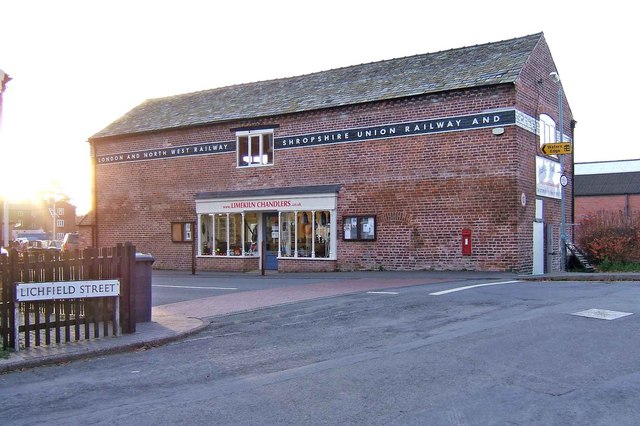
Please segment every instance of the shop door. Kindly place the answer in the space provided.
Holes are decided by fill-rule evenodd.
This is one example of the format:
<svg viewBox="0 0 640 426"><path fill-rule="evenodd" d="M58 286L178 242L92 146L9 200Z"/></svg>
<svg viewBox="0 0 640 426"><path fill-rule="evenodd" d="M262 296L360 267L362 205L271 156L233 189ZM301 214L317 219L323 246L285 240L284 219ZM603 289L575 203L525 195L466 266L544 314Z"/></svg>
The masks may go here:
<svg viewBox="0 0 640 426"><path fill-rule="evenodd" d="M264 231L263 236L265 243L265 270L277 270L278 268L279 229L278 214L276 213L264 213L263 216Z"/></svg>

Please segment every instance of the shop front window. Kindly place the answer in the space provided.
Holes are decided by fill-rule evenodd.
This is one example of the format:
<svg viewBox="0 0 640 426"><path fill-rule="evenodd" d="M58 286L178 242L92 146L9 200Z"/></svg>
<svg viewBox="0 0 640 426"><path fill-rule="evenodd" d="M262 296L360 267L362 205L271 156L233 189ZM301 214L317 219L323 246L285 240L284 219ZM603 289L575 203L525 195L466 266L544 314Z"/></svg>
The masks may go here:
<svg viewBox="0 0 640 426"><path fill-rule="evenodd" d="M312 257L313 235L313 227L312 223L313 215L309 212L298 212L298 253L299 257Z"/></svg>
<svg viewBox="0 0 640 426"><path fill-rule="evenodd" d="M242 222L242 213L234 213L228 215L229 234L228 243L228 252L230 256L239 256L243 255Z"/></svg>
<svg viewBox="0 0 640 426"><path fill-rule="evenodd" d="M330 258L330 244L331 240L330 223L330 211L322 211L320 212L315 212L314 249L316 259L317 258Z"/></svg>
<svg viewBox="0 0 640 426"><path fill-rule="evenodd" d="M331 257L330 246L331 239L330 224L330 211L301 211L299 212L282 212L280 218L282 226L281 241L281 257L312 258L327 258Z"/></svg>
<svg viewBox="0 0 640 426"><path fill-rule="evenodd" d="M227 213L199 214L198 247L200 256L259 256L258 242L261 231L260 222L261 212L247 212L243 213ZM309 211L287 212L279 212L277 225L269 232L275 232L276 241L279 240L275 247L279 247L278 256L285 258L331 258L331 211Z"/></svg>
<svg viewBox="0 0 640 426"><path fill-rule="evenodd" d="M283 212L280 214L281 234L281 246L280 257L295 257L296 249L296 232L295 212Z"/></svg>
<svg viewBox="0 0 640 426"><path fill-rule="evenodd" d="M214 255L225 256L228 254L227 237L227 214L215 214L214 219L214 233L215 237L214 242Z"/></svg>
<svg viewBox="0 0 640 426"><path fill-rule="evenodd" d="M218 213L216 214L204 214L200 215L200 237L199 242L200 246L200 255L205 256L258 256L257 242L258 236L258 213L232 213L228 214L224 213Z"/></svg>
<svg viewBox="0 0 640 426"><path fill-rule="evenodd" d="M258 213L246 213L244 216L244 228L245 232L244 239L244 256L259 256L257 245L258 241Z"/></svg>
<svg viewBox="0 0 640 426"><path fill-rule="evenodd" d="M213 231L213 215L208 214L200 215L200 254L206 256L213 254L213 245L212 241Z"/></svg>

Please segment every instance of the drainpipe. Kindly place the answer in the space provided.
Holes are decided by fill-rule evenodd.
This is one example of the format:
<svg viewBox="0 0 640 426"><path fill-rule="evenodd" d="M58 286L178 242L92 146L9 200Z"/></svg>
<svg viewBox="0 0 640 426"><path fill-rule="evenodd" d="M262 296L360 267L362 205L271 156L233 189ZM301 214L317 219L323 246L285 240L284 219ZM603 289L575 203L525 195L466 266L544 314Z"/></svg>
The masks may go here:
<svg viewBox="0 0 640 426"><path fill-rule="evenodd" d="M11 239L9 233L9 206L6 194L3 194L3 221L2 230L3 244L8 247ZM2 115L2 103L3 95L6 89L6 85L12 78L7 74L4 71L0 70L0 127L1 129Z"/></svg>
<svg viewBox="0 0 640 426"><path fill-rule="evenodd" d="M95 158L95 145L93 141L87 140L90 145L90 159L92 167L92 188L93 186L92 202L91 202L93 214L94 223L92 225L92 247L99 247L98 228L97 190L97 170Z"/></svg>

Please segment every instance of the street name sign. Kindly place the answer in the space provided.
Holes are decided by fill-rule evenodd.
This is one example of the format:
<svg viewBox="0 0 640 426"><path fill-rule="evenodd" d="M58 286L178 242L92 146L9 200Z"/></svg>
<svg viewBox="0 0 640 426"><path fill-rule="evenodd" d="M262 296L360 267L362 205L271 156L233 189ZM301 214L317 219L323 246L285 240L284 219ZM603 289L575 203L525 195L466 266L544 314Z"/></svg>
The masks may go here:
<svg viewBox="0 0 640 426"><path fill-rule="evenodd" d="M16 301L20 302L31 301L79 298L110 297L117 297L120 293L120 282L116 280L71 281L67 282L20 283L16 285Z"/></svg>

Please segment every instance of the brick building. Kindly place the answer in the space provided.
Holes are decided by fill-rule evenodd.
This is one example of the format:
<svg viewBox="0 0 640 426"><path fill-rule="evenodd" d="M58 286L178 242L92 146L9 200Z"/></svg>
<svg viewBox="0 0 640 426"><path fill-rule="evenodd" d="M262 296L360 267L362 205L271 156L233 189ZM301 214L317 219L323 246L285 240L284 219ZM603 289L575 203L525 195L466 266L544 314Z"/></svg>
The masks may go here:
<svg viewBox="0 0 640 426"><path fill-rule="evenodd" d="M38 239L49 239L62 240L66 233L76 232L76 207L70 203L70 199L66 196L59 200L54 201L28 202L23 202L9 203L9 221L12 232L16 236L24 233L30 236L30 230L43 231L32 233L38 236ZM55 210L55 218L53 213Z"/></svg>
<svg viewBox="0 0 640 426"><path fill-rule="evenodd" d="M555 141L559 84L548 77L556 68L542 33L510 40L342 68L295 77L232 86L146 101L90 138L95 170L93 225L93 245L103 246L131 240L140 251L154 254L156 268L190 269L193 249L196 269L246 271L263 267L283 271L318 271L368 269L412 270L423 269L453 269L534 272L559 266L557 259L545 262L544 234L539 225L560 223L559 159L541 154L541 143ZM572 140L574 124L569 106L564 103L564 141ZM572 171L571 156L565 156L565 170Z"/></svg>
<svg viewBox="0 0 640 426"><path fill-rule="evenodd" d="M575 222L579 223L582 218L602 212L615 213L621 213L627 218L640 213L640 159L627 160L581 163L575 163L575 210L574 214Z"/></svg>

